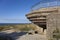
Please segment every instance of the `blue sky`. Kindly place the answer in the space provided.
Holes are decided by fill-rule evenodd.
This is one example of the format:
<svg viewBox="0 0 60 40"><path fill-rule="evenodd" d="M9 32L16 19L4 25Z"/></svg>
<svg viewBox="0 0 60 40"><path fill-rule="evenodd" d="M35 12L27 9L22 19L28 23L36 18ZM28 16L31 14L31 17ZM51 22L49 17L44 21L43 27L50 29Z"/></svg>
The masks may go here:
<svg viewBox="0 0 60 40"><path fill-rule="evenodd" d="M41 0L0 0L0 23L30 23L30 22L26 17L25 15L30 12L30 10L31 6L35 4ZM43 0L43 1L44 1L45 0Z"/></svg>

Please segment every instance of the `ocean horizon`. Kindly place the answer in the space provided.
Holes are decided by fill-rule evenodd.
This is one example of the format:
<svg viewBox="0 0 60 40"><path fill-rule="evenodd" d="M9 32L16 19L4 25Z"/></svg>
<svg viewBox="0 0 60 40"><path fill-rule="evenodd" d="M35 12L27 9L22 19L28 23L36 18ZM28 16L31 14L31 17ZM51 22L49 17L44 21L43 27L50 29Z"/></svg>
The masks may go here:
<svg viewBox="0 0 60 40"><path fill-rule="evenodd" d="M13 25L24 24L32 24L30 23L0 23L0 25Z"/></svg>

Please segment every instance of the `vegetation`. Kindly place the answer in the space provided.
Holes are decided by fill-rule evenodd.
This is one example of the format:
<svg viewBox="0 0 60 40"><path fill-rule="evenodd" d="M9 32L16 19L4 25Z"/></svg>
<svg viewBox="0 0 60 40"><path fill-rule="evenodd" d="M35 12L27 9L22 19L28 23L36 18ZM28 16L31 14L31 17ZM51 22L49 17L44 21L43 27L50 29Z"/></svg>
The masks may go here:
<svg viewBox="0 0 60 40"><path fill-rule="evenodd" d="M54 40L52 39L47 39L50 40Z"/></svg>
<svg viewBox="0 0 60 40"><path fill-rule="evenodd" d="M23 31L35 30L36 29L36 25L32 24L18 24L12 25L8 24L10 25L0 25L0 31L6 30L9 29L14 29L18 30Z"/></svg>
<svg viewBox="0 0 60 40"><path fill-rule="evenodd" d="M24 27L19 29L22 31L28 31L32 29L33 28L28 27Z"/></svg>
<svg viewBox="0 0 60 40"><path fill-rule="evenodd" d="M0 27L0 31L6 30L11 28L11 26L9 25L3 25L1 26Z"/></svg>

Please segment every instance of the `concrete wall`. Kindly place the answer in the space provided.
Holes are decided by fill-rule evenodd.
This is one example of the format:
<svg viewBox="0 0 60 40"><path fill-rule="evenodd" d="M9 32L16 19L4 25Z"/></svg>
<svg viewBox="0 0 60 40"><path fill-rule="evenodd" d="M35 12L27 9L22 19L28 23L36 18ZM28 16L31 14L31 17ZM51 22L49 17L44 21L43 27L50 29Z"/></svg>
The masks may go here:
<svg viewBox="0 0 60 40"><path fill-rule="evenodd" d="M55 29L58 29L60 33L60 15L57 11L57 13L49 14L47 17L47 39L51 39L56 40L56 38L53 38L54 33L53 32L57 30ZM60 34L59 32L58 34ZM56 34L56 33L55 32L55 34ZM60 39L59 38L59 40L60 40Z"/></svg>

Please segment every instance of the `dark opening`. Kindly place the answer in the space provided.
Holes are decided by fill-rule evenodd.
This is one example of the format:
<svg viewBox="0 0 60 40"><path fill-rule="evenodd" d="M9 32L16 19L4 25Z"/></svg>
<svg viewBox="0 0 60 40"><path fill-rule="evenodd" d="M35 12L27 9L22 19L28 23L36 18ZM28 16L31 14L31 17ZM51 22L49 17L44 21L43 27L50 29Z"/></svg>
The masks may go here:
<svg viewBox="0 0 60 40"><path fill-rule="evenodd" d="M37 30L36 32L35 30L35 34L38 34Z"/></svg>
<svg viewBox="0 0 60 40"><path fill-rule="evenodd" d="M27 33L31 35L33 33Z"/></svg>
<svg viewBox="0 0 60 40"><path fill-rule="evenodd" d="M44 25L43 28L43 33L46 28L46 25Z"/></svg>
<svg viewBox="0 0 60 40"><path fill-rule="evenodd" d="M42 29L43 27L43 33L45 29L47 29L46 25L37 25L40 26Z"/></svg>

